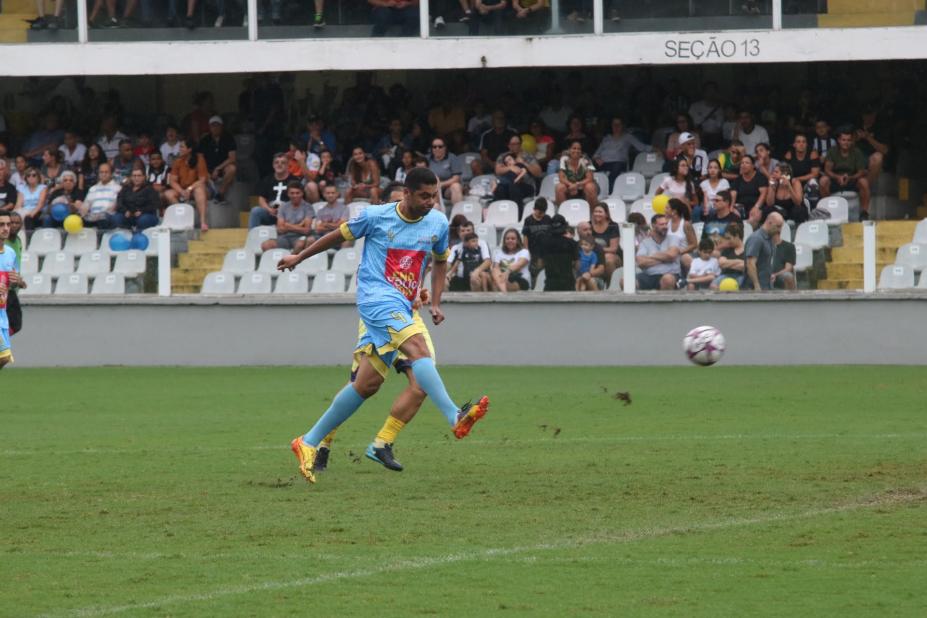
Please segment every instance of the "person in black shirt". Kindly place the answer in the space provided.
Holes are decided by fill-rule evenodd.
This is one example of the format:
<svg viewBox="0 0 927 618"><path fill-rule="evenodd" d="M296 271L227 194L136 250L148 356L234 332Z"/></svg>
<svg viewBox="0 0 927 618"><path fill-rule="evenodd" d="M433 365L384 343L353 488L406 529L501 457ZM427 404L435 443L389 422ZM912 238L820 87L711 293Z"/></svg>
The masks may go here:
<svg viewBox="0 0 927 618"><path fill-rule="evenodd" d="M758 173L755 166L755 158L751 155L745 154L741 160L740 175L731 182L731 192L734 203L741 216L745 218L748 216L756 228L761 217L761 210L768 188L768 179L763 175Z"/></svg>
<svg viewBox="0 0 927 618"><path fill-rule="evenodd" d="M889 151L887 132L877 117L877 110L869 105L862 113L860 128L855 131L856 146L867 158L868 163L867 170L867 175L870 187L875 187L885 159Z"/></svg>
<svg viewBox="0 0 927 618"><path fill-rule="evenodd" d="M287 187L290 182L299 180L298 178L289 174L288 169L289 159L287 153L277 153L273 159L273 165L274 173L260 182L257 187L258 205L252 208L249 217L249 229L263 225L276 225L277 207L282 203L288 201Z"/></svg>
<svg viewBox="0 0 927 618"><path fill-rule="evenodd" d="M555 215L551 220L551 227L549 235L544 243L545 282L544 291L575 291L575 279L574 270L578 252L577 242L573 238L573 230L562 215Z"/></svg>
<svg viewBox="0 0 927 618"><path fill-rule="evenodd" d="M224 195L234 182L236 174L236 152L237 146L233 137L224 133L222 116L214 115L209 120L209 133L201 138L197 149L205 158L211 181L216 191L215 199L220 202L224 200ZM215 186L221 179L221 184Z"/></svg>
<svg viewBox="0 0 927 618"><path fill-rule="evenodd" d="M161 200L162 207L167 204L167 200L164 194L166 189L169 185L168 176L170 169L165 163L161 152L156 150L149 155L149 163L146 172L147 182L158 194Z"/></svg>
<svg viewBox="0 0 927 618"><path fill-rule="evenodd" d="M12 211L17 201L18 192L15 186L9 182L9 167L6 159L0 158L0 211Z"/></svg>
<svg viewBox="0 0 927 618"><path fill-rule="evenodd" d="M731 223L737 223L742 226L742 220L737 211L733 209L731 192L728 190L723 190L718 192L713 201L714 210L705 223L702 234L702 238L712 238L717 245L719 239L726 234L726 231Z"/></svg>
<svg viewBox="0 0 927 618"><path fill-rule="evenodd" d="M524 221L522 232L525 245L531 255L531 269L532 277L536 276L538 272L544 268L543 257L543 252L546 240L550 233L552 222L551 217L547 215L548 205L546 198L540 197L535 200L532 212Z"/></svg>

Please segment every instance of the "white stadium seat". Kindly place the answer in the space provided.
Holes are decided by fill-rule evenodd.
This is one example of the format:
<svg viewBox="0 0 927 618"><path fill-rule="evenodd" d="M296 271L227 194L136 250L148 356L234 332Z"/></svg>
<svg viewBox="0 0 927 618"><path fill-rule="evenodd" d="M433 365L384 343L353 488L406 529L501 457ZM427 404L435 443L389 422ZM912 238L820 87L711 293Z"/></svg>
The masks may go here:
<svg viewBox="0 0 927 618"><path fill-rule="evenodd" d="M897 250L895 264L902 264L910 267L916 272L920 272L927 268L927 245L923 245L914 243L909 243L904 245Z"/></svg>
<svg viewBox="0 0 927 618"><path fill-rule="evenodd" d="M598 193L597 197L601 200L609 195L609 179L607 173L598 171L594 173L594 178L598 188Z"/></svg>
<svg viewBox="0 0 927 618"><path fill-rule="evenodd" d="M314 278L311 289L311 293L341 293L345 291L345 275L339 272L325 272L318 275Z"/></svg>
<svg viewBox="0 0 927 618"><path fill-rule="evenodd" d="M276 239L277 235L277 231L275 226L269 225L267 226L258 226L249 230L245 246L245 250L258 255L262 253L261 245L268 240Z"/></svg>
<svg viewBox="0 0 927 618"><path fill-rule="evenodd" d="M754 232L753 225L745 221L742 222L743 232L743 241L745 242Z"/></svg>
<svg viewBox="0 0 927 618"><path fill-rule="evenodd" d="M829 235L827 223L820 221L809 221L800 224L797 229L794 244L803 244L814 250L820 249L829 245Z"/></svg>
<svg viewBox="0 0 927 618"><path fill-rule="evenodd" d="M308 277L307 273L294 271L280 274L277 278L274 290L274 294L305 294L309 291Z"/></svg>
<svg viewBox="0 0 927 618"><path fill-rule="evenodd" d="M660 186L664 179L668 178L671 174L664 172L660 172L662 173L657 174L651 178L648 191L646 196L652 197L656 195L656 191Z"/></svg>
<svg viewBox="0 0 927 618"><path fill-rule="evenodd" d="M22 251L20 258L20 270L22 275L31 274L39 273L39 260L38 256L30 251Z"/></svg>
<svg viewBox="0 0 927 618"><path fill-rule="evenodd" d="M696 222L692 223L693 229L695 233L696 238L700 239L702 235L704 228L704 222Z"/></svg>
<svg viewBox="0 0 927 618"><path fill-rule="evenodd" d="M460 162L462 170L461 179L464 182L468 182L473 176L471 165L472 160L479 160L481 157L480 153L476 152L466 152L456 156Z"/></svg>
<svg viewBox="0 0 927 618"><path fill-rule="evenodd" d="M28 248L33 255L40 256L44 256L50 253L61 251L62 245L62 239L60 231L54 228L43 228L35 231L30 240Z"/></svg>
<svg viewBox="0 0 927 618"><path fill-rule="evenodd" d="M328 270L328 256L325 252L315 255L299 263L294 270L294 272L304 273L309 276L313 276L317 274Z"/></svg>
<svg viewBox="0 0 927 618"><path fill-rule="evenodd" d="M559 174L551 174L543 177L538 193L538 197L544 197L552 203L556 195L555 188L557 184L559 184ZM552 213L548 212L549 216Z"/></svg>
<svg viewBox="0 0 927 618"><path fill-rule="evenodd" d="M192 205L184 203L170 205L165 211L161 225L172 230L176 230L180 231L193 229L195 221L195 211Z"/></svg>
<svg viewBox="0 0 927 618"><path fill-rule="evenodd" d="M533 289L536 291L544 291L544 287L546 283L546 273L544 269L538 272L536 277L535 284Z"/></svg>
<svg viewBox="0 0 927 618"><path fill-rule="evenodd" d="M819 200L817 207L819 208L823 207L830 213L830 217L825 221L830 225L841 225L849 222L849 206L848 202L844 197L836 196L830 196Z"/></svg>
<svg viewBox="0 0 927 618"><path fill-rule="evenodd" d="M125 275L125 276L134 277L144 274L147 268L147 263L145 252L138 250L130 250L116 253L116 260L113 268L113 272Z"/></svg>
<svg viewBox="0 0 927 618"><path fill-rule="evenodd" d="M469 182L470 194L473 195L483 197L487 197L491 196L493 191L492 188L496 180L495 176L491 174L486 174L471 178Z"/></svg>
<svg viewBox="0 0 927 618"><path fill-rule="evenodd" d="M211 272L205 277L200 293L205 295L212 294L218 295L223 294L235 294L235 274L230 272Z"/></svg>
<svg viewBox="0 0 927 618"><path fill-rule="evenodd" d="M788 242L792 242L792 230L790 225L787 223L781 228L780 235L781 239Z"/></svg>
<svg viewBox="0 0 927 618"><path fill-rule="evenodd" d="M63 250L76 255L80 255L95 252L97 249L97 239L96 230L92 229L82 229L80 232L67 234L64 245Z"/></svg>
<svg viewBox="0 0 927 618"><path fill-rule="evenodd" d="M127 241L131 241L132 234L129 230L121 229L115 229L106 232L103 234L99 250L103 252L107 252L113 254L118 253L111 249L110 244L112 237L118 235L124 237Z"/></svg>
<svg viewBox="0 0 927 618"><path fill-rule="evenodd" d="M88 292L88 278L84 275L75 273L64 276L58 278L55 290L55 295L86 295Z"/></svg>
<svg viewBox="0 0 927 618"><path fill-rule="evenodd" d="M222 272L232 273L238 275L254 271L255 262L254 255L243 249L232 249L225 256L222 268Z"/></svg>
<svg viewBox="0 0 927 618"><path fill-rule="evenodd" d="M109 273L95 278L91 290L91 295L120 295L125 294L125 279L123 275L115 273Z"/></svg>
<svg viewBox="0 0 927 618"><path fill-rule="evenodd" d="M76 273L87 275L89 277L96 277L110 272L110 254L100 251L83 254L80 258Z"/></svg>
<svg viewBox="0 0 927 618"><path fill-rule="evenodd" d="M63 251L59 251L46 255L43 261L41 272L52 277L60 277L74 273L74 255Z"/></svg>
<svg viewBox="0 0 927 618"><path fill-rule="evenodd" d="M277 267L280 260L289 255L291 255L291 251L287 249L273 249L262 253L257 271L270 274L275 277L278 272Z"/></svg>
<svg viewBox="0 0 927 618"><path fill-rule="evenodd" d="M170 231L159 227L150 227L152 228L147 228L142 232L149 240L148 246L145 250L146 256L156 256L158 253L158 247L159 237L163 234L167 235L170 239Z"/></svg>
<svg viewBox="0 0 927 618"><path fill-rule="evenodd" d="M50 276L38 273L32 273L30 274L23 274L23 279L25 280L27 287L18 291L19 296L32 295L52 294L52 279Z"/></svg>
<svg viewBox="0 0 927 618"><path fill-rule="evenodd" d="M892 264L884 267L881 272L878 284L879 289L907 289L914 288L915 284L915 274L913 269L907 265Z"/></svg>
<svg viewBox="0 0 927 618"><path fill-rule="evenodd" d="M348 211L349 219L353 219L357 217L363 211L370 206L370 203L366 201L353 201L348 207Z"/></svg>
<svg viewBox="0 0 927 618"><path fill-rule="evenodd" d="M482 207L480 203L467 200L456 203L452 206L449 218L450 221L458 214L462 215L469 221L475 224L482 223Z"/></svg>
<svg viewBox="0 0 927 618"><path fill-rule="evenodd" d="M646 183L643 175L637 172L626 172L617 177L611 193L611 197L616 197L626 202L632 202L641 198L645 195L646 189Z"/></svg>
<svg viewBox="0 0 927 618"><path fill-rule="evenodd" d="M361 253L354 248L344 248L338 250L333 259L331 266L329 270L347 275L354 274L357 270L360 263Z"/></svg>
<svg viewBox="0 0 927 618"><path fill-rule="evenodd" d="M917 223L914 234L912 240L913 243L922 244L927 244L927 217Z"/></svg>
<svg viewBox="0 0 927 618"><path fill-rule="evenodd" d="M272 290L272 283L273 279L270 273L266 272L252 272L242 276L238 288L237 293L242 294L270 294Z"/></svg>
<svg viewBox="0 0 927 618"><path fill-rule="evenodd" d="M486 213L485 222L492 224L497 227L502 227L514 225L518 223L518 204L510 200L500 200L490 203Z"/></svg>
<svg viewBox="0 0 927 618"><path fill-rule="evenodd" d="M494 225L487 223L482 223L474 226L474 231L480 239L487 243L490 246L494 246L497 241L497 230Z"/></svg>
<svg viewBox="0 0 927 618"><path fill-rule="evenodd" d="M569 225L574 226L581 222L590 220L590 205L583 199L569 199L561 203L558 209L558 213L564 217Z"/></svg>
<svg viewBox="0 0 927 618"><path fill-rule="evenodd" d="M649 226L654 213L652 202L651 198L642 198L637 200L631 205L630 212L633 213L640 213L644 216Z"/></svg>
<svg viewBox="0 0 927 618"><path fill-rule="evenodd" d="M610 217L614 222L619 223L625 222L627 218L627 209L625 204L621 199L614 197L609 197L602 200L608 207Z"/></svg>
<svg viewBox="0 0 927 618"><path fill-rule="evenodd" d="M651 152L647 153L643 152L636 156L632 167L632 171L642 174L646 178L650 178L662 172L664 163L664 159L659 152Z"/></svg>
<svg viewBox="0 0 927 618"><path fill-rule="evenodd" d="M794 266L796 272L802 272L812 267L813 263L813 252L811 248L801 244L795 244L796 256L796 263Z"/></svg>

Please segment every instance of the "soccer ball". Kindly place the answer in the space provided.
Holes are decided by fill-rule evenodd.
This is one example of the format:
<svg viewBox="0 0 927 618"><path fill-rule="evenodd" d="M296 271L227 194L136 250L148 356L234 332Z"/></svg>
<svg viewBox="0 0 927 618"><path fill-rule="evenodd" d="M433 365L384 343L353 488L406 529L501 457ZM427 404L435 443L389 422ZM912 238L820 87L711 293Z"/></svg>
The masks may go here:
<svg viewBox="0 0 927 618"><path fill-rule="evenodd" d="M724 336L717 328L710 326L700 326L690 330L683 340L683 349L688 359L695 364L703 366L709 366L719 361L723 355L726 346Z"/></svg>

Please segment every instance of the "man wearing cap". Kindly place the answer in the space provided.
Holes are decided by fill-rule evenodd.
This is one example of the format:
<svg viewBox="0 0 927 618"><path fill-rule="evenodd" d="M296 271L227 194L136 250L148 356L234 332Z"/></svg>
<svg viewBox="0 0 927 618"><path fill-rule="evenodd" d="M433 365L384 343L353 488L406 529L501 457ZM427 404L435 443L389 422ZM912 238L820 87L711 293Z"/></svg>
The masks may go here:
<svg viewBox="0 0 927 618"><path fill-rule="evenodd" d="M688 164L690 178L696 186L707 176L708 155L703 149L697 148L697 143L696 136L690 132L682 132L679 137L679 153L676 158L678 160L685 159Z"/></svg>
<svg viewBox="0 0 927 618"><path fill-rule="evenodd" d="M622 173L629 169L629 155L632 147L641 152L652 152L652 147L643 143L632 134L624 132L624 123L622 117L615 115L611 121L611 133L605 136L593 156L597 169L606 172L609 178L609 192L611 192L616 178Z"/></svg>
<svg viewBox="0 0 927 618"><path fill-rule="evenodd" d="M235 181L236 169L236 152L237 146L233 137L224 133L223 122L221 116L215 115L209 118L209 131L199 142L198 149L204 156L210 176L211 183L216 191L215 196L216 201L222 202L227 191Z"/></svg>

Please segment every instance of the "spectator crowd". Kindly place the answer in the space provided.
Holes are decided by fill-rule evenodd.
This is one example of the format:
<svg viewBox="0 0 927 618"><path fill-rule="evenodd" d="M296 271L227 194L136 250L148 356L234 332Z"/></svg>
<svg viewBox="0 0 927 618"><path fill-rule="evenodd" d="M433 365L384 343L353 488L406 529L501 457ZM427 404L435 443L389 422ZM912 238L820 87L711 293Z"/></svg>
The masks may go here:
<svg viewBox="0 0 927 618"><path fill-rule="evenodd" d="M429 93L425 106L415 108L413 95L400 83L381 89L364 73L341 94L339 106L306 114L304 124L288 124L279 80L263 75L247 82L236 112L219 113L209 92L197 93L192 111L178 124L124 129L126 114L117 103L106 107L91 131L75 111L53 100L38 118L36 129L21 139L0 141L0 209L18 212L26 230L61 225L63 214L79 214L87 227L143 229L157 224L165 206L183 201L195 205L202 230L207 230L207 202L221 203L244 168L254 168L256 203L249 216L249 226L277 225L278 236L266 246L296 250L347 220L350 204L386 202L391 182L401 182L412 167L428 166L439 178L442 208L450 216L453 205L470 200L482 212L492 201L509 200L517 204L519 224L488 240L467 227L465 216L451 219L451 233L456 245L449 281L454 289L516 291L532 288L543 271L545 290L597 291L612 286L613 273L632 262L641 271L637 281L643 289L719 288L728 277L742 287L794 289L794 247L780 237L781 226L815 217L819 198L844 190L858 193L861 218L867 218L872 190L883 168L892 164L894 135L914 114L897 101L872 100L833 111L828 97L803 89L795 102L774 104L775 97L723 100L718 85L708 81L692 101L674 80L660 85L643 69L629 88L617 77L599 94L577 70L560 77L544 71L538 88L519 95L507 89L490 99L471 89L464 75L450 78L447 90ZM668 197L666 211L647 219L635 212L627 218L636 224L637 255L630 260L620 251L619 232L594 174L605 173L610 195L619 176L631 169L638 154L653 154L665 174L654 193ZM548 214L566 200L586 200L590 219L573 226L562 216ZM227 117L238 132L254 137L254 155L242 162ZM538 198L546 177L556 180L552 193ZM744 243L744 222L756 231Z"/></svg>

